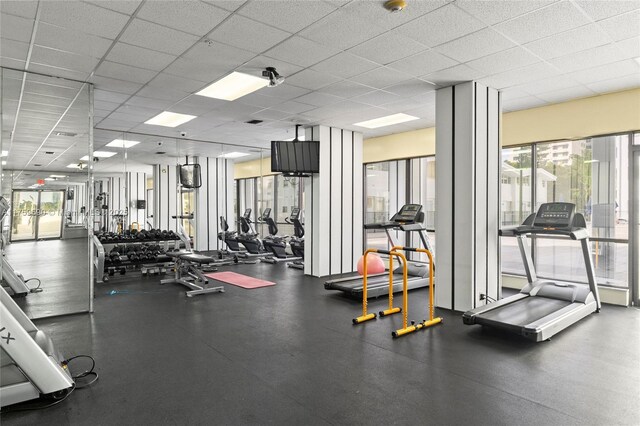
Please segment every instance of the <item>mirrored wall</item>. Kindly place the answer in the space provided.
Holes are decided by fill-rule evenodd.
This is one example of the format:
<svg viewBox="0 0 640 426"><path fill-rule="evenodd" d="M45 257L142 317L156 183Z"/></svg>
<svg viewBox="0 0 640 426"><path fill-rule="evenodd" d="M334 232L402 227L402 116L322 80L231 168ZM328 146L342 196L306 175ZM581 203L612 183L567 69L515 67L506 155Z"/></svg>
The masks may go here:
<svg viewBox="0 0 640 426"><path fill-rule="evenodd" d="M2 197L8 209L2 222L2 284L31 319L91 311L90 271L88 249L88 213L90 206L90 169L88 160L91 149L91 103L92 89L91 84L1 68L2 110L1 148L2 152Z"/></svg>

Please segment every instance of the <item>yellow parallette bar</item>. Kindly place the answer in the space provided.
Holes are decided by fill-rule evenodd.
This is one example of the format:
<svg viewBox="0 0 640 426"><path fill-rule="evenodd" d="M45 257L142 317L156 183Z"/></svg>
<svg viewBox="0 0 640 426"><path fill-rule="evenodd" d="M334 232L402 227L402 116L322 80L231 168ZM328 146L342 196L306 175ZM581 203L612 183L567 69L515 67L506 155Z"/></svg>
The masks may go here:
<svg viewBox="0 0 640 426"><path fill-rule="evenodd" d="M369 313L371 314L364 315L353 319L353 324L359 324L369 320L375 319L376 318L376 314L374 313Z"/></svg>
<svg viewBox="0 0 640 426"><path fill-rule="evenodd" d="M380 311L379 314L380 317L387 316L397 313L400 313L402 309L399 307L394 307L396 308L387 309L383 311Z"/></svg>

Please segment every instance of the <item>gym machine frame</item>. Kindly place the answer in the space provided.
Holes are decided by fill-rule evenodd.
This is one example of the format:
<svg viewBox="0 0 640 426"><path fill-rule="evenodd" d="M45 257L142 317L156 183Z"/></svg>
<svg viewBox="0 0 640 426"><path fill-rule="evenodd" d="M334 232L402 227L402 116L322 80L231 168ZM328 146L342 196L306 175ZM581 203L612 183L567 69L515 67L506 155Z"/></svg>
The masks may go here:
<svg viewBox="0 0 640 426"><path fill-rule="evenodd" d="M402 328L392 332L392 337L399 337L406 334L441 323L444 320L440 317L434 317L434 285L433 281L434 277L433 257L430 251L426 249L397 246L393 246L391 250L367 249L364 254L363 259L363 293L362 315L352 320L353 324L356 325L377 318L376 314L367 312L368 301L367 300L367 258L369 253L376 253L389 255L389 291L388 298L389 302L388 309L379 312L380 317L387 316L397 313L403 312L403 323ZM404 254L399 251L410 252L418 252L427 254L429 261L429 307L428 311L429 317L416 325L412 320L411 325L408 324L408 262ZM393 307L393 287L394 283L393 258L395 256L399 258L403 266L403 308Z"/></svg>

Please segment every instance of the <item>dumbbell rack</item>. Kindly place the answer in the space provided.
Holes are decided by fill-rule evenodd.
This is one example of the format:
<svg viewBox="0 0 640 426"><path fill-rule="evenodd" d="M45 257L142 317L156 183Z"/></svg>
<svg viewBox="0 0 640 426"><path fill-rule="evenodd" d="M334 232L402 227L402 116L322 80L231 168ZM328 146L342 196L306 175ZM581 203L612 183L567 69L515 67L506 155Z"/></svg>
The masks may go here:
<svg viewBox="0 0 640 426"><path fill-rule="evenodd" d="M172 245L175 251L180 250L181 240L179 239L161 239L129 240L125 239L106 242L101 242L95 234L93 240L96 255L93 260L95 271L94 275L97 283L102 283L108 280L105 274L105 258L107 251L104 246L113 246L117 245L121 246L140 245L148 243L154 243L158 245L163 245L165 252L169 251ZM142 261L129 261L118 264L118 267L136 266L148 264L169 263L171 262L155 262L148 260ZM146 269L150 268L142 268Z"/></svg>

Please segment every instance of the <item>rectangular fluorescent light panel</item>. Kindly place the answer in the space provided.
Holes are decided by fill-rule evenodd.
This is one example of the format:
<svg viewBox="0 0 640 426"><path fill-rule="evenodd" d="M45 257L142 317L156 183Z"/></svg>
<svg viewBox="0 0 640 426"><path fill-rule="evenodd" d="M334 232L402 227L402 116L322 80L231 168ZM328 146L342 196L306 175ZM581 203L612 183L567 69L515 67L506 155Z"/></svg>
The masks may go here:
<svg viewBox="0 0 640 426"><path fill-rule="evenodd" d="M165 111L146 121L145 124L164 126L173 128L192 120L197 117L196 116Z"/></svg>
<svg viewBox="0 0 640 426"><path fill-rule="evenodd" d="M55 175L53 174L48 177L53 178L64 178L67 176L65 175Z"/></svg>
<svg viewBox="0 0 640 426"><path fill-rule="evenodd" d="M4 150L2 150L1 153L0 157L1 155L1 157L5 157L8 156L8 151Z"/></svg>
<svg viewBox="0 0 640 426"><path fill-rule="evenodd" d="M218 158L234 159L242 157L249 155L248 153L236 152L230 152L218 156Z"/></svg>
<svg viewBox="0 0 640 426"><path fill-rule="evenodd" d="M391 115L370 120L357 123L353 124L356 126L372 129L393 125L415 120L420 119L417 117L401 113Z"/></svg>
<svg viewBox="0 0 640 426"><path fill-rule="evenodd" d="M258 90L268 85L268 80L263 78L238 72L232 72L232 73L208 86L200 91L196 93L196 95L225 100L232 101Z"/></svg>
<svg viewBox="0 0 640 426"><path fill-rule="evenodd" d="M117 154L116 152L102 151L94 151L93 155L94 159L95 157L100 158L109 158ZM89 156L87 155L88 156L84 156L79 160L82 161L89 161Z"/></svg>
<svg viewBox="0 0 640 426"><path fill-rule="evenodd" d="M73 163L71 164L70 164L66 167L69 168L82 169L85 165L83 164Z"/></svg>
<svg viewBox="0 0 640 426"><path fill-rule="evenodd" d="M134 146L140 143L139 141L127 140L116 139L107 144L106 146L110 147L121 148L129 148Z"/></svg>
<svg viewBox="0 0 640 426"><path fill-rule="evenodd" d="M54 181L57 179L50 177L48 177L43 180L47 181Z"/></svg>

